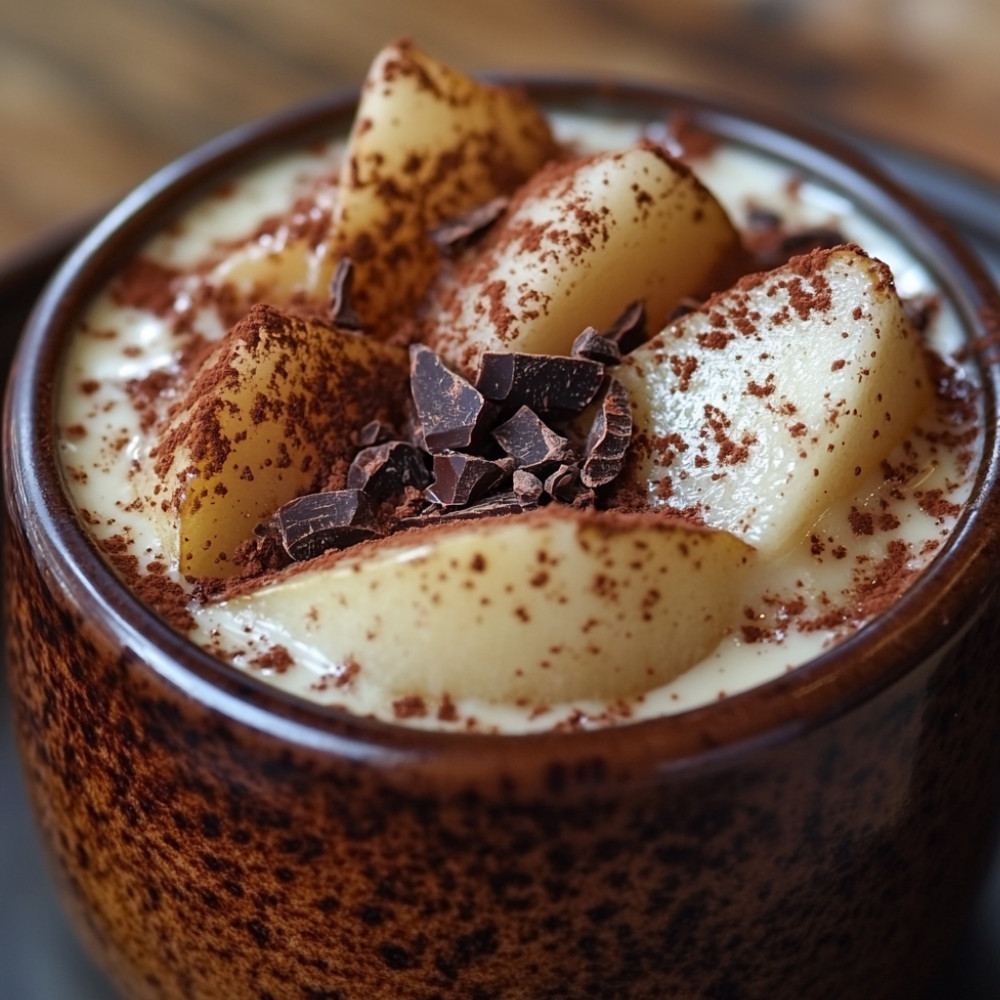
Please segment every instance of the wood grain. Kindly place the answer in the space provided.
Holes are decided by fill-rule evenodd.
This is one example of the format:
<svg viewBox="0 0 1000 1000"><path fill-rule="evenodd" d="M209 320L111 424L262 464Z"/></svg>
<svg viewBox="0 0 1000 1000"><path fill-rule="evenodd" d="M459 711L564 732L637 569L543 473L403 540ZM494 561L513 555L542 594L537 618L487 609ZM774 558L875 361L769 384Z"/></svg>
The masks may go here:
<svg viewBox="0 0 1000 1000"><path fill-rule="evenodd" d="M281 0L3 0L0 10L0 256L18 251L25 240L66 219L108 203L157 167L222 130L333 88L356 85L381 44L407 34L430 52L469 71L498 69L622 74L728 94L876 134L1000 177L1000 5L993 0L723 0L511 0L487 6L450 0Z"/></svg>

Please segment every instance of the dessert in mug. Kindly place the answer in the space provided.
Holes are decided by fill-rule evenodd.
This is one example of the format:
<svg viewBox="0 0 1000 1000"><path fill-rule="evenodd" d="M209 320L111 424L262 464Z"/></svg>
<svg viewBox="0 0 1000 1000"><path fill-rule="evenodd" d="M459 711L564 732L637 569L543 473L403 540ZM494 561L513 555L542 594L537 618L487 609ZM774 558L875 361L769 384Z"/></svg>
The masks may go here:
<svg viewBox="0 0 1000 1000"><path fill-rule="evenodd" d="M780 675L831 647L892 604L948 538L976 472L981 422L973 374L962 367L960 325L925 264L843 195L752 149L717 141L675 119L634 121L541 111L519 92L469 80L403 42L385 49L371 66L351 133L252 168L190 208L122 270L79 322L64 373L59 420L64 470L81 518L111 563L145 601L221 659L299 695L365 715L452 730L509 732L612 724L687 709Z"/></svg>

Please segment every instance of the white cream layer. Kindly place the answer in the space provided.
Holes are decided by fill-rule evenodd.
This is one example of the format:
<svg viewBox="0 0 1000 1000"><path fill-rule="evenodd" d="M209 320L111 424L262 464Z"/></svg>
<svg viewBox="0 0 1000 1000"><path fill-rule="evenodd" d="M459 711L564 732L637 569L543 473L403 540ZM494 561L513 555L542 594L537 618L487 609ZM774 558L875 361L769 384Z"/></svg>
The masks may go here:
<svg viewBox="0 0 1000 1000"><path fill-rule="evenodd" d="M843 601L841 594L856 589L852 574L881 563L893 538L909 542L915 567L928 563L955 523L917 499L939 488L951 503L963 502L976 469L916 434L905 462L920 469L899 499L880 475L861 484L858 492L829 508L793 551L750 576L742 604L745 614L712 655L675 681L624 705L586 703L520 707L488 704L469 698L456 706L454 721L440 721L432 704L424 717L408 717L405 724L514 733L564 726L593 726L678 712L744 690L797 667L843 636L843 628L800 628ZM71 494L96 539L126 538L140 565L169 561L168 520L137 500L148 494L151 438L143 430L127 390L128 383L159 369L170 369L184 340L173 332L171 322L146 311L118 305L107 292L98 297L80 323L68 353L59 408L62 455ZM744 149L721 147L695 164L696 171L742 229L751 207L773 210L789 226L832 226L890 265L903 298L937 293L932 273L897 239L840 194L795 174L789 166ZM304 196L329 204L340 146L333 144L259 168L188 212L178 224L151 242L146 255L173 268L190 269L193 288L206 262L224 256L224 248L246 243L262 219L291 212ZM344 665L328 663L302 636L283 634L270 622L233 615L225 604L192 607L199 626L192 638L222 658L304 698L391 720L399 716L377 678L363 671L348 685L338 684ZM621 148L635 141L639 127L563 116L556 121L559 136L586 149ZM937 352L952 359L964 336L953 309L945 302L936 316L928 338ZM895 515L899 527L858 536L851 528L851 509ZM190 308L194 327L213 340L225 333L213 310L197 310L181 295L177 309ZM295 664L280 671L259 668L263 653L277 644L291 652ZM281 248L279 235L257 243L260 254Z"/></svg>

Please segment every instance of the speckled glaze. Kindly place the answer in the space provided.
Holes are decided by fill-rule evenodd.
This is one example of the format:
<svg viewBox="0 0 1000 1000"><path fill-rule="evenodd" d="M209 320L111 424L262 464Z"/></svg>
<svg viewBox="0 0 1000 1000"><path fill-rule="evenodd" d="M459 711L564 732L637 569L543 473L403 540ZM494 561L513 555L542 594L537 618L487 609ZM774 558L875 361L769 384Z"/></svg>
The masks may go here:
<svg viewBox="0 0 1000 1000"><path fill-rule="evenodd" d="M126 997L136 1000L352 1000L356 998L645 998L885 1000L917 996L958 933L982 871L1000 810L1000 497L997 434L998 365L984 365L989 430L986 460L968 513L935 567L878 624L797 672L726 701L670 718L597 732L503 738L425 733L357 719L296 701L220 665L153 618L109 573L76 524L60 482L52 441L52 377L69 319L126 254L193 195L247 157L347 124L352 100L333 98L230 137L166 170L118 208L80 247L42 298L15 365L6 408L7 584L9 664L24 764L41 832L66 903L81 933ZM782 150L850 190L934 262L971 329L983 337L997 328L996 304L983 276L936 222L846 153L766 119L749 119L666 92L566 83L532 85L541 100L656 116L678 106L711 130Z"/></svg>

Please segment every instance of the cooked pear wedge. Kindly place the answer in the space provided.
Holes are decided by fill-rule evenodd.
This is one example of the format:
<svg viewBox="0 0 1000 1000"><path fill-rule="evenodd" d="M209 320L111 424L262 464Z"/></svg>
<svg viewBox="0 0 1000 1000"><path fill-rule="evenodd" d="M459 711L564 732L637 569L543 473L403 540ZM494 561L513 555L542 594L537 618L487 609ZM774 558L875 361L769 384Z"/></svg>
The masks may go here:
<svg viewBox="0 0 1000 1000"><path fill-rule="evenodd" d="M251 242L226 256L208 275L207 283L215 287L226 286L244 303L265 302L279 308L286 307L298 298L321 303L329 298L329 287L332 276L328 258L323 248L315 248L308 239L282 231L277 238Z"/></svg>
<svg viewBox="0 0 1000 1000"><path fill-rule="evenodd" d="M266 302L281 309L296 301L327 302L330 296L330 282L333 274L329 254L338 189L337 177L331 172L300 183L297 188L301 200L289 210L276 206L275 212L288 211L288 216L278 221L267 220L253 238L235 248L227 246L219 260L203 278L210 287L224 287L240 303ZM262 198L261 189L267 189L272 175L264 171L258 189L251 188L251 197ZM292 179L279 173L274 178L275 186L292 184ZM281 165L287 173L293 168ZM269 168L277 172L278 166Z"/></svg>
<svg viewBox="0 0 1000 1000"><path fill-rule="evenodd" d="M177 513L178 567L188 577L232 575L234 550L281 504L324 483L336 462L353 454L352 432L376 417L399 426L408 382L407 351L318 324L297 319L260 305L231 330L205 362L176 411L152 456L166 496L165 506Z"/></svg>
<svg viewBox="0 0 1000 1000"><path fill-rule="evenodd" d="M845 496L881 463L934 401L922 343L907 322L888 267L852 245L803 256L772 272L749 276L639 347L616 372L631 395L636 433L633 439L635 478L647 485L651 502L699 514L707 524L733 532L765 553L776 553L800 537L834 499Z"/></svg>
<svg viewBox="0 0 1000 1000"><path fill-rule="evenodd" d="M517 91L479 83L432 59L404 40L386 48L375 58L366 79L338 178L335 184L316 183L314 217L277 231L228 255L208 276L212 284L226 283L248 301L266 301L281 308L301 297L314 301L325 299L338 262L346 256L355 264L351 302L367 332L381 338L393 333L402 316L410 315L440 267L440 252L429 235L433 227L514 190L558 152L546 118Z"/></svg>
<svg viewBox="0 0 1000 1000"><path fill-rule="evenodd" d="M549 166L528 183L474 254L439 282L429 303L427 341L456 366L471 372L483 351L569 354L574 339L587 327L608 328L632 301L641 300L657 330L683 297L707 295L723 277L722 268L740 256L740 240L724 209L689 169L649 142L622 151L598 154L574 163Z"/></svg>
<svg viewBox="0 0 1000 1000"><path fill-rule="evenodd" d="M601 513L561 508L477 521L395 538L376 551L317 564L226 604L244 632L296 637L334 666L350 664L392 696L480 698L493 702L538 705L569 699L613 699L635 695L669 681L711 651L737 617L741 575L752 563L753 550L727 533L697 528L666 517Z"/></svg>
<svg viewBox="0 0 1000 1000"><path fill-rule="evenodd" d="M392 333L401 315L409 315L439 269L440 254L428 233L434 226L516 189L557 152L546 118L518 92L477 82L439 63L405 41L388 46L376 58L366 78L343 165L331 255L334 265L343 255L351 258L356 268L353 303L366 329L379 337Z"/></svg>

